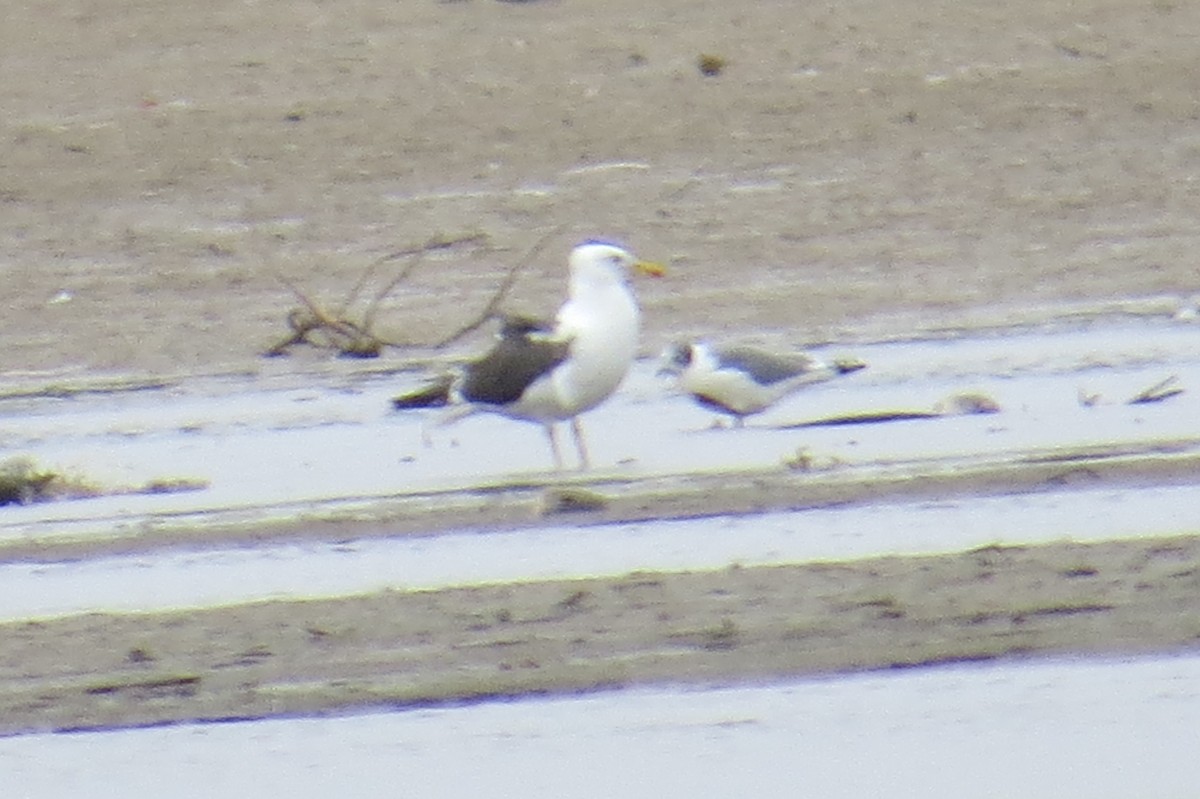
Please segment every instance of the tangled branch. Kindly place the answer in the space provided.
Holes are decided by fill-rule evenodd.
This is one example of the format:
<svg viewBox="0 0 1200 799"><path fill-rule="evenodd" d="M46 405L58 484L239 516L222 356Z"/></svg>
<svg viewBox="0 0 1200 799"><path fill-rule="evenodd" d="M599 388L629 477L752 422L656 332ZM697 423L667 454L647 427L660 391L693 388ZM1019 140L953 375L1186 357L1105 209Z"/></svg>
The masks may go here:
<svg viewBox="0 0 1200 799"><path fill-rule="evenodd" d="M487 234L477 233L453 237L436 237L425 243L394 251L377 259L368 266L337 309L330 311L283 275L277 273L276 277L302 304L286 313L289 335L266 350L264 355L271 357L285 355L293 345L303 344L336 351L341 357L376 358L385 346L401 346L380 337L374 331L375 318L381 304L399 285L408 280L429 252L464 245L484 243ZM437 349L444 348L477 330L497 315L499 307L511 291L523 269L543 251L551 239L562 230L561 224L547 232L506 271L500 283L483 308L465 324L428 346ZM375 293L359 319L351 317L351 310L383 264L400 259L409 259L400 271Z"/></svg>
<svg viewBox="0 0 1200 799"><path fill-rule="evenodd" d="M288 311L286 319L290 334L266 350L263 355L274 357L286 354L293 345L302 344L335 350L341 357L376 358L388 343L373 332L375 316L384 299L399 285L408 279L429 252L467 244L477 244L487 240L486 234L475 233L454 237L436 237L423 244L409 247L386 254L369 264L337 310L331 312L282 274L276 273L276 277L302 304ZM359 321L350 318L350 310L382 264L405 258L409 259L404 267L373 296Z"/></svg>

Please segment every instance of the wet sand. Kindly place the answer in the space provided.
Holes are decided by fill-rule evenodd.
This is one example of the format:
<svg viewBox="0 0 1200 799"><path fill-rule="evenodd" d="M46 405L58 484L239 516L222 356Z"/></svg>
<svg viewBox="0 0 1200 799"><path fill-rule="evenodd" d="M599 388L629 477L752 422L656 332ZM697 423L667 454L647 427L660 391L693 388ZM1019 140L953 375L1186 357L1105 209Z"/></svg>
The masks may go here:
<svg viewBox="0 0 1200 799"><path fill-rule="evenodd" d="M673 0L648 6L626 0L589 10L568 2L365 4L336 13L317 4L226 0L200 8L126 4L100 12L74 1L48 11L12 9L3 34L0 273L9 289L0 323L0 371L130 370L150 373L256 368L258 354L285 332L284 315L295 301L276 273L335 306L376 259L439 235L484 234L486 243L429 257L379 311L379 332L398 342L428 343L483 306L504 271L542 236L558 231L515 287L512 306L547 311L562 293L562 262L571 242L589 234L622 237L642 255L671 263L673 279L642 285L650 350L682 332L780 336L795 341L824 340L857 328L888 332L991 309L1195 292L1196 114L1192 67L1200 10L1186 3L1022 5L901 1L797 7L780 1L745 9L721 3ZM705 78L696 66L703 52L727 59L723 73ZM381 263L366 297L407 262Z"/></svg>
<svg viewBox="0 0 1200 799"><path fill-rule="evenodd" d="M1200 632L1200 538L1189 537L1106 543L984 548L958 555L724 570L694 574L636 573L620 579L534 582L305 602L263 603L232 608L149 615L89 615L0 627L6 644L0 666L0 733L151 724L179 720L248 718L472 701L517 695L589 691L652 683L719 683L1048 654L1165 652L1197 647Z"/></svg>
<svg viewBox="0 0 1200 799"><path fill-rule="evenodd" d="M562 293L561 257L579 236L609 234L672 266L671 279L639 286L647 317L646 350L689 332L807 341L895 336L948 324L1003 324L1071 302L1093 307L1150 299L1160 311L1196 291L1197 113L1191 65L1200 8L1165 1L1143 6L892 2L797 8L793 4L613 3L595 11L560 2L514 4L477 1L341 8L277 2L95 10L76 1L8 14L2 36L0 272L9 288L0 322L0 383L235 372L256 375L294 300L277 274L336 305L373 263L368 297L408 261L386 256L435 236L482 234L482 243L430 254L379 310L379 333L400 344L384 355L400 366L484 304L505 270L547 234L547 249L521 273L510 306L547 311ZM686 575L651 574L598 583L512 585L143 616L94 616L4 625L0 650L4 732L317 711L668 681L733 680L1052 652L1150 651L1198 646L1197 538L1174 541L1142 541ZM726 58L722 74L705 78L696 67L701 52ZM294 360L319 374L322 352Z"/></svg>

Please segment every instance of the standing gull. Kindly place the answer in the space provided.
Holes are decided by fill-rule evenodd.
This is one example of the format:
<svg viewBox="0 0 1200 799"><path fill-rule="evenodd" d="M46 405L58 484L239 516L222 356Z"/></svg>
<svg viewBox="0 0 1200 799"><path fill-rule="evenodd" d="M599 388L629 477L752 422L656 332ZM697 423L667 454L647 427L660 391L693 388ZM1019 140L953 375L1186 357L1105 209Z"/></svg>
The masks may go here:
<svg viewBox="0 0 1200 799"><path fill-rule="evenodd" d="M736 426L743 426L745 417L763 411L798 389L864 368L865 364L857 360L839 359L826 363L805 352L778 354L743 345L717 347L701 341L676 343L664 353L660 373L673 374L680 389L689 394L700 404L734 417Z"/></svg>
<svg viewBox="0 0 1200 799"><path fill-rule="evenodd" d="M552 323L541 323L522 317L508 317L492 350L467 365L451 390L451 399L462 406L451 411L444 423L477 411L489 411L544 425L557 469L564 466L554 427L558 422L570 420L581 468L588 468L589 460L579 415L597 406L617 389L636 356L640 327L640 310L627 280L633 269L657 277L665 272L660 265L639 260L623 247L592 239L574 247L569 258L568 297Z"/></svg>

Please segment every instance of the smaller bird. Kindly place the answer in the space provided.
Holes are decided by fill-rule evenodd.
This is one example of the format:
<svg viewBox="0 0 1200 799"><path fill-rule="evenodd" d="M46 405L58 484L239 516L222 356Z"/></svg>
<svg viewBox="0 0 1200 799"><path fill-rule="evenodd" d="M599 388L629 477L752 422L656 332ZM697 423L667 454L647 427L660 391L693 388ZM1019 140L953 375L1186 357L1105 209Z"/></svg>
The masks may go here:
<svg viewBox="0 0 1200 799"><path fill-rule="evenodd" d="M715 346L703 341L684 341L672 345L664 352L659 374L674 374L678 388L691 395L701 405L734 417L735 426L742 427L746 417L762 412L798 389L866 368L866 364L856 359L836 359L827 363L806 352L779 354L745 345Z"/></svg>

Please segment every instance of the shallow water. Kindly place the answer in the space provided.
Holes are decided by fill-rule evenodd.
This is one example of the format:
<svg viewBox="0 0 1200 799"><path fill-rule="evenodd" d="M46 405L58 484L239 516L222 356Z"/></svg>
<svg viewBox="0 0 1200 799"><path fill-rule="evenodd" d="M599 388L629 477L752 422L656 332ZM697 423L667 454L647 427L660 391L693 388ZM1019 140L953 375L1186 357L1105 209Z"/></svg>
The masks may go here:
<svg viewBox="0 0 1200 799"><path fill-rule="evenodd" d="M1014 799L1191 797L1200 783L1200 762L1194 756L1196 719L1200 717L1200 656L1129 660L1069 661L947 667L794 682L756 687L701 690L653 689L388 713L20 737L0 740L0 772L5 774L6 795L44 799L89 795L97 784L118 795L229 796L246 793L300 797L409 795L427 797L498 796L647 797L681 796L838 797L1010 797Z"/></svg>
<svg viewBox="0 0 1200 799"><path fill-rule="evenodd" d="M553 526L481 534L474 532L415 538L372 538L334 542L312 542L198 551L155 552L54 563L0 563L0 621L96 611L145 611L230 604L267 599L329 597L393 588L410 590L513 581L622 575L637 570L679 571L717 569L736 563L748 566L853 559L884 554L910 555L954 552L991 544L1025 544L1067 539L1089 541L1180 534L1195 531L1195 508L1200 506L1200 485L1145 489L1080 490L935 502L913 502L777 513L573 527Z"/></svg>
<svg viewBox="0 0 1200 799"><path fill-rule="evenodd" d="M201 551L154 551L60 563L0 563L0 619L18 619L100 610L150 610L301 596L334 596L384 588L430 588L474 583L621 574L640 569L687 570L898 554L951 552L994 543L1029 543L1054 539L1097 540L1194 532L1192 509L1200 505L1200 488L1189 486L1109 488L930 502L902 501L857 507L583 527L555 525L483 535L473 532L412 539L379 537L348 541L334 531L323 541ZM800 392L744 429L711 429L711 413L666 390L649 363L639 364L622 392L587 419L594 455L604 474L630 479L773 467L798 450L842 462L844 468L967 454L986 457L1033 450L1194 439L1198 395L1188 392L1158 404L1130 406L1124 400L1170 374L1186 387L1200 384L1200 325L1143 322L867 345L851 349L871 364L866 371ZM157 477L184 476L211 480L208 490L160 496L130 495L0 509L0 542L45 541L66 535L111 536L161 514L278 506L280 516L320 500L364 499L494 483L508 476L552 480L545 443L537 427L483 414L451 428L427 429L437 412L389 413L387 399L418 376L367 374L297 388L291 375L248 386L244 379L196 380L163 390L0 402L8 411L0 435L15 450L109 483L134 484ZM1002 405L1002 413L854 426L779 429L775 426L847 412L924 408L963 389L985 391ZM1079 390L1101 397L1093 408L1079 405Z"/></svg>
<svg viewBox="0 0 1200 799"><path fill-rule="evenodd" d="M608 796L756 794L795 796L799 786L816 795L987 796L1113 795L1186 796L1200 775L1190 766L1200 658L948 669L706 692L658 690L402 713L0 740L0 768L18 796L75 796L98 784L144 794L172 783L171 795L238 793L250 782L296 795L394 795L399 779L417 795L540 793ZM333 527L320 539L197 551L148 547L134 554L45 563L0 561L0 621L105 610L132 611L495 582L860 558L874 555L954 552L988 544L1192 534L1200 486L1111 486L929 502L911 500L792 512L585 526L566 524L505 531L349 539ZM850 470L966 455L984 459L1097 445L1115 448L1167 442L1195 443L1200 362L1200 325L1146 321L838 348L870 362L869 370L799 393L741 430L711 429L712 414L665 389L649 361L638 364L622 392L586 419L598 474L616 480L774 469L800 451ZM196 379L149 391L0 400L0 441L6 450L114 487L182 476L210 481L206 490L172 495L126 495L0 510L0 543L53 543L57 536L83 535L102 542L172 514L271 508L281 517L323 502L376 500L516 482L556 482L541 432L529 425L482 414L450 428L428 429L431 413L389 413L387 399L420 378L362 373L301 383L301 377ZM1002 413L866 425L780 429L790 424L851 412L926 409L960 391L983 391L1000 402ZM1153 405L1126 405L1129 396L1174 374L1187 392ZM1094 407L1080 405L1079 392L1100 396Z"/></svg>
<svg viewBox="0 0 1200 799"><path fill-rule="evenodd" d="M619 395L584 418L597 474L625 479L778 467L799 453L847 467L954 456L988 457L1035 450L1196 439L1200 395L1191 391L1154 405L1126 405L1127 398L1173 374L1185 388L1200 385L1200 325L1160 322L1139 323L837 348L867 360L868 370L797 393L741 430L711 429L713 415L684 397L673 395L648 361L638 364ZM545 438L536 426L482 413L448 428L431 428L438 412L390 413L387 398L419 382L418 376L366 374L299 386L239 378L195 380L162 390L56 399L0 401L0 439L7 453L33 456L46 467L80 475L105 487L135 486L159 479L186 478L208 481L206 490L166 495L125 495L0 510L0 538L36 535L38 530L93 527L103 537L114 525L147 515L293 505L334 499L384 497L476 486L511 478L545 480L554 477ZM786 425L845 413L928 409L962 391L982 391L1001 403L1002 413L863 425L777 429ZM1080 406L1079 392L1099 397L1094 407Z"/></svg>

